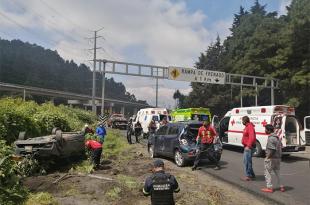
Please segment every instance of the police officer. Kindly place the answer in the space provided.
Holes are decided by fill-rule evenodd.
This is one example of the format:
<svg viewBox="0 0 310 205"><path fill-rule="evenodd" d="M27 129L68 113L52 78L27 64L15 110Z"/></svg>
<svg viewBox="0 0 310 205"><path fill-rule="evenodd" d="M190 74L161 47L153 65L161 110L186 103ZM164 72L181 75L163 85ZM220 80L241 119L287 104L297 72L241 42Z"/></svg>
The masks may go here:
<svg viewBox="0 0 310 205"><path fill-rule="evenodd" d="M145 184L143 190L144 195L147 196L151 195L151 204L154 205L174 205L175 203L173 195L173 191L174 192L176 193L180 191L180 189L176 180L174 176L164 172L164 162L159 159L154 161L153 168L153 175L152 175L146 179Z"/></svg>

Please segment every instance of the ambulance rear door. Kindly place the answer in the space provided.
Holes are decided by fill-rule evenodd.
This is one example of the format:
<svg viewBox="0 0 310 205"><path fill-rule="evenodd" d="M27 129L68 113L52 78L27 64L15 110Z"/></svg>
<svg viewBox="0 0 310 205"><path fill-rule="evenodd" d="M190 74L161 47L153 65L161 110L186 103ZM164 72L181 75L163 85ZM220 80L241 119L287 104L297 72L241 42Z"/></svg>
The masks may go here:
<svg viewBox="0 0 310 205"><path fill-rule="evenodd" d="M306 116L304 119L304 129L305 135L306 145L310 145L310 116Z"/></svg>

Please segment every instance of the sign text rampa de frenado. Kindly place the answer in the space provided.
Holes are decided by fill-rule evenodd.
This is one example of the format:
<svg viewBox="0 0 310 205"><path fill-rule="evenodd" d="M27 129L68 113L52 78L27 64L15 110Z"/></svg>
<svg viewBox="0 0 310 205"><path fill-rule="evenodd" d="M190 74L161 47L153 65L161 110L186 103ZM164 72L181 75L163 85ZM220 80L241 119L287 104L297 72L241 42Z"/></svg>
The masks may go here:
<svg viewBox="0 0 310 205"><path fill-rule="evenodd" d="M221 72L209 70L205 70L188 68L170 67L169 68L169 79L172 80L184 81L193 82L209 83L216 84L225 84L225 72Z"/></svg>

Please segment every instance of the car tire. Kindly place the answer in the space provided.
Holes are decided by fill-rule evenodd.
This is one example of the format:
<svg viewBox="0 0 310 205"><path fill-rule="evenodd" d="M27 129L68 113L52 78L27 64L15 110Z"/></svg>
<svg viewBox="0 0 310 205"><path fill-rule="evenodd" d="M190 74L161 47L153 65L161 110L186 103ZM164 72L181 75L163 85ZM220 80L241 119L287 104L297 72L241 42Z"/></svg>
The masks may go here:
<svg viewBox="0 0 310 205"><path fill-rule="evenodd" d="M186 162L181 152L177 149L174 154L174 160L176 165L180 167L181 167L185 166Z"/></svg>
<svg viewBox="0 0 310 205"><path fill-rule="evenodd" d="M57 143L58 141L61 145L63 141L62 131L61 130L57 130L56 133L55 132Z"/></svg>
<svg viewBox="0 0 310 205"><path fill-rule="evenodd" d="M150 158L154 158L157 157L157 153L156 155L154 148L154 145L149 145L148 147L148 151Z"/></svg>
<svg viewBox="0 0 310 205"><path fill-rule="evenodd" d="M256 146L253 150L253 154L252 152L253 157L262 157L263 155L263 151L261 145L259 141L256 141Z"/></svg>
<svg viewBox="0 0 310 205"><path fill-rule="evenodd" d="M61 130L59 128L55 127L52 129L52 135L55 135L58 130Z"/></svg>

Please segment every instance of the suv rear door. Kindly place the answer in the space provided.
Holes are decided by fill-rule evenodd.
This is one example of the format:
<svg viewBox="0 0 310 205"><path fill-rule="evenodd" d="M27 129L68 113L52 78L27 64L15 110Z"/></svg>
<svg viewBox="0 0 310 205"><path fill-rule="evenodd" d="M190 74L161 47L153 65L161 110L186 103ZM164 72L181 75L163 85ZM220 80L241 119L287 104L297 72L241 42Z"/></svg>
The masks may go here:
<svg viewBox="0 0 310 205"><path fill-rule="evenodd" d="M168 131L167 135L163 136L164 144L163 151L165 156L174 156L174 148L176 144L176 141L178 141L179 128L177 124L168 124Z"/></svg>
<svg viewBox="0 0 310 205"><path fill-rule="evenodd" d="M164 152L164 139L167 134L168 128L168 126L166 125L161 127L160 127L158 131L156 133L154 141L154 150L156 153L163 154Z"/></svg>
<svg viewBox="0 0 310 205"><path fill-rule="evenodd" d="M304 124L305 136L306 144L309 145L310 145L310 116L306 116L304 119Z"/></svg>

